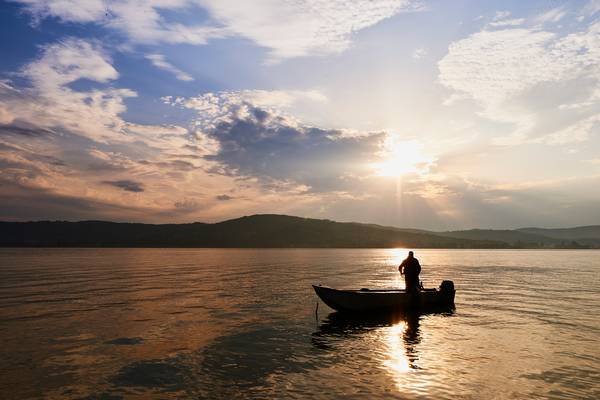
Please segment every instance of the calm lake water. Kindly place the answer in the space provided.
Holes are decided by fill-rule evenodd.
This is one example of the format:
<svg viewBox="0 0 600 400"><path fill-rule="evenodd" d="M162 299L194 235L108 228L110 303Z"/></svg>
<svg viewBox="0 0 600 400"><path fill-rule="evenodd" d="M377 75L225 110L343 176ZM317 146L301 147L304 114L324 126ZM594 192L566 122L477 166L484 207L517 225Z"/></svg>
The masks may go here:
<svg viewBox="0 0 600 400"><path fill-rule="evenodd" d="M417 250L426 287L438 286L443 279L454 280L457 290L455 312L394 320L353 321L340 317L321 303L315 313L317 299L310 285L314 283L338 287L403 287L396 268L407 251L403 250L127 249L0 249L0 399L49 398L119 399L124 398L449 398L498 399L513 398L600 399L600 251Z"/></svg>

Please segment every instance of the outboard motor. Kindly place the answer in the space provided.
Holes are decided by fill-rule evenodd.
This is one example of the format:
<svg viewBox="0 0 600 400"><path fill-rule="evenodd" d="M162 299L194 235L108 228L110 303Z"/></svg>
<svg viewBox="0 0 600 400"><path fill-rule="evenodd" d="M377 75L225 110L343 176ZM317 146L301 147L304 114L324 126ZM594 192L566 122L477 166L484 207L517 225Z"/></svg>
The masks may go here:
<svg viewBox="0 0 600 400"><path fill-rule="evenodd" d="M454 292L454 286L453 281L445 280L443 280L439 288L440 290L441 291L445 291Z"/></svg>
<svg viewBox="0 0 600 400"><path fill-rule="evenodd" d="M439 288L444 300L447 304L453 305L454 303L455 291L453 281L445 280L443 280Z"/></svg>

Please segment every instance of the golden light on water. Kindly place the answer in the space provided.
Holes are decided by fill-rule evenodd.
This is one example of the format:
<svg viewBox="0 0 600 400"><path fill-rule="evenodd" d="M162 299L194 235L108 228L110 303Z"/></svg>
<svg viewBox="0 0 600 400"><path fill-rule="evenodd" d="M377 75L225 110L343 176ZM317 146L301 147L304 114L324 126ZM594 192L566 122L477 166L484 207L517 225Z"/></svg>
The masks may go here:
<svg viewBox="0 0 600 400"><path fill-rule="evenodd" d="M387 348L387 356L383 363L386 370L391 377L398 392L402 393L409 392L421 395L426 395L428 391L429 382L421 379L415 379L415 374L420 368L418 364L419 353L414 346L419 343L418 321L400 321L388 329L385 334L385 344Z"/></svg>
<svg viewBox="0 0 600 400"><path fill-rule="evenodd" d="M410 370L410 366L408 358L406 354L402 337L407 327L406 321L401 321L389 329L387 333L386 340L388 347L388 353L389 359L384 362L384 364L390 371L394 377L398 386L402 387L401 383L403 383L401 376Z"/></svg>
<svg viewBox="0 0 600 400"><path fill-rule="evenodd" d="M408 256L408 252L409 250L405 248L395 248L389 250L390 254L390 263L394 265L399 266L402 261Z"/></svg>

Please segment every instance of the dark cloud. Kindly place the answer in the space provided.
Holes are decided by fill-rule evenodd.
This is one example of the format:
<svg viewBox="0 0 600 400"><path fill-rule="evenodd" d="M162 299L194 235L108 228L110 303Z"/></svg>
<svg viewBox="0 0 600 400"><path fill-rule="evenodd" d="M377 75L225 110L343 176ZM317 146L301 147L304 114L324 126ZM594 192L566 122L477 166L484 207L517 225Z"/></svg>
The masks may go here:
<svg viewBox="0 0 600 400"><path fill-rule="evenodd" d="M126 206L109 202L82 197L63 195L48 189L25 186L13 181L5 180L0 178L0 221L67 220L71 221L84 220L107 220L119 222L136 222L153 223L176 222L189 222L189 213L200 208L200 205L193 200L185 200L180 203L176 203L173 208L159 209L133 206Z"/></svg>
<svg viewBox="0 0 600 400"><path fill-rule="evenodd" d="M143 165L147 165L156 167L160 169L166 170L187 171L192 171L198 168L192 163L184 160L180 160L174 159L175 160L164 161L154 162L156 161L143 160L139 160L138 163Z"/></svg>
<svg viewBox="0 0 600 400"><path fill-rule="evenodd" d="M131 192L143 192L144 190L143 185L140 183L135 181L129 180L118 180L114 181L104 181L101 183L109 185Z"/></svg>
<svg viewBox="0 0 600 400"><path fill-rule="evenodd" d="M226 201L234 199L234 197L224 194L216 196L216 199L220 201Z"/></svg>
<svg viewBox="0 0 600 400"><path fill-rule="evenodd" d="M0 124L0 134L9 135L21 136L28 137L36 137L40 136L53 135L54 133L53 131L43 128L41 128L31 124L23 122L16 122L11 124Z"/></svg>
<svg viewBox="0 0 600 400"><path fill-rule="evenodd" d="M260 178L265 182L272 180L283 181L290 181L310 186L312 191L319 192L352 188L362 178L370 173L369 163L377 161L377 155L386 137L386 133L376 133L360 136L346 136L340 131L301 126L296 125L276 116L272 116L266 111L254 107L249 116L234 118L230 121L221 123L206 133L213 139L219 142L220 148L216 154L205 156L206 159L218 162L218 166L208 172L235 176L252 176Z"/></svg>
<svg viewBox="0 0 600 400"><path fill-rule="evenodd" d="M15 220L72 220L101 219L117 221L144 221L149 216L149 210L121 206L105 202L71 196L61 195L46 189L23 186L15 182L0 180L0 220L10 221Z"/></svg>

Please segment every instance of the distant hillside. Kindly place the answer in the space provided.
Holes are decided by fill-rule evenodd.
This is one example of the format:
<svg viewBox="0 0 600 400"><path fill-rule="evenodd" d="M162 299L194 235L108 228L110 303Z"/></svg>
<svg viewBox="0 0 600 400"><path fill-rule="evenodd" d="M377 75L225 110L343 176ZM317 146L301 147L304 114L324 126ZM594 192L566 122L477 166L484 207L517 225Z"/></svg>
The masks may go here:
<svg viewBox="0 0 600 400"><path fill-rule="evenodd" d="M0 246L99 247L251 247L264 248L268 247L285 248L301 247L328 248L378 248L401 247L424 248L504 248L508 247L506 243L483 240L468 240L418 232L406 231L386 227L354 223L340 223L327 220L308 219L281 215L254 215L212 224L197 223L187 224L169 224L161 225L94 221L72 222L0 222Z"/></svg>
<svg viewBox="0 0 600 400"><path fill-rule="evenodd" d="M497 230L475 229L470 230L439 232L437 234L450 237L473 240L488 240L505 242L513 246L526 246L541 247L551 245L555 245L561 243L560 239L553 238L537 234L524 232L516 230Z"/></svg>
<svg viewBox="0 0 600 400"><path fill-rule="evenodd" d="M7 247L192 247L317 248L384 248L399 247L422 248L600 248L600 235L594 236L600 230L600 226L550 230L534 228L527 228L516 230L485 230L479 229L460 231L436 232L414 229L404 229L370 224L346 223L281 215L254 215L217 223L161 224L118 223L98 221L66 222L62 221L22 222L0 222L0 246Z"/></svg>
<svg viewBox="0 0 600 400"><path fill-rule="evenodd" d="M504 242L515 248L600 248L600 226L588 226L581 227L557 229L525 228L513 230L496 230L476 229L459 231L435 232L435 234L450 237L473 240L482 240L499 241Z"/></svg>
<svg viewBox="0 0 600 400"><path fill-rule="evenodd" d="M518 231L542 235L555 238L566 239L577 239L581 238L594 239L600 239L600 225L594 225L590 226L585 226L570 228L553 229L535 228L524 228L518 229Z"/></svg>

